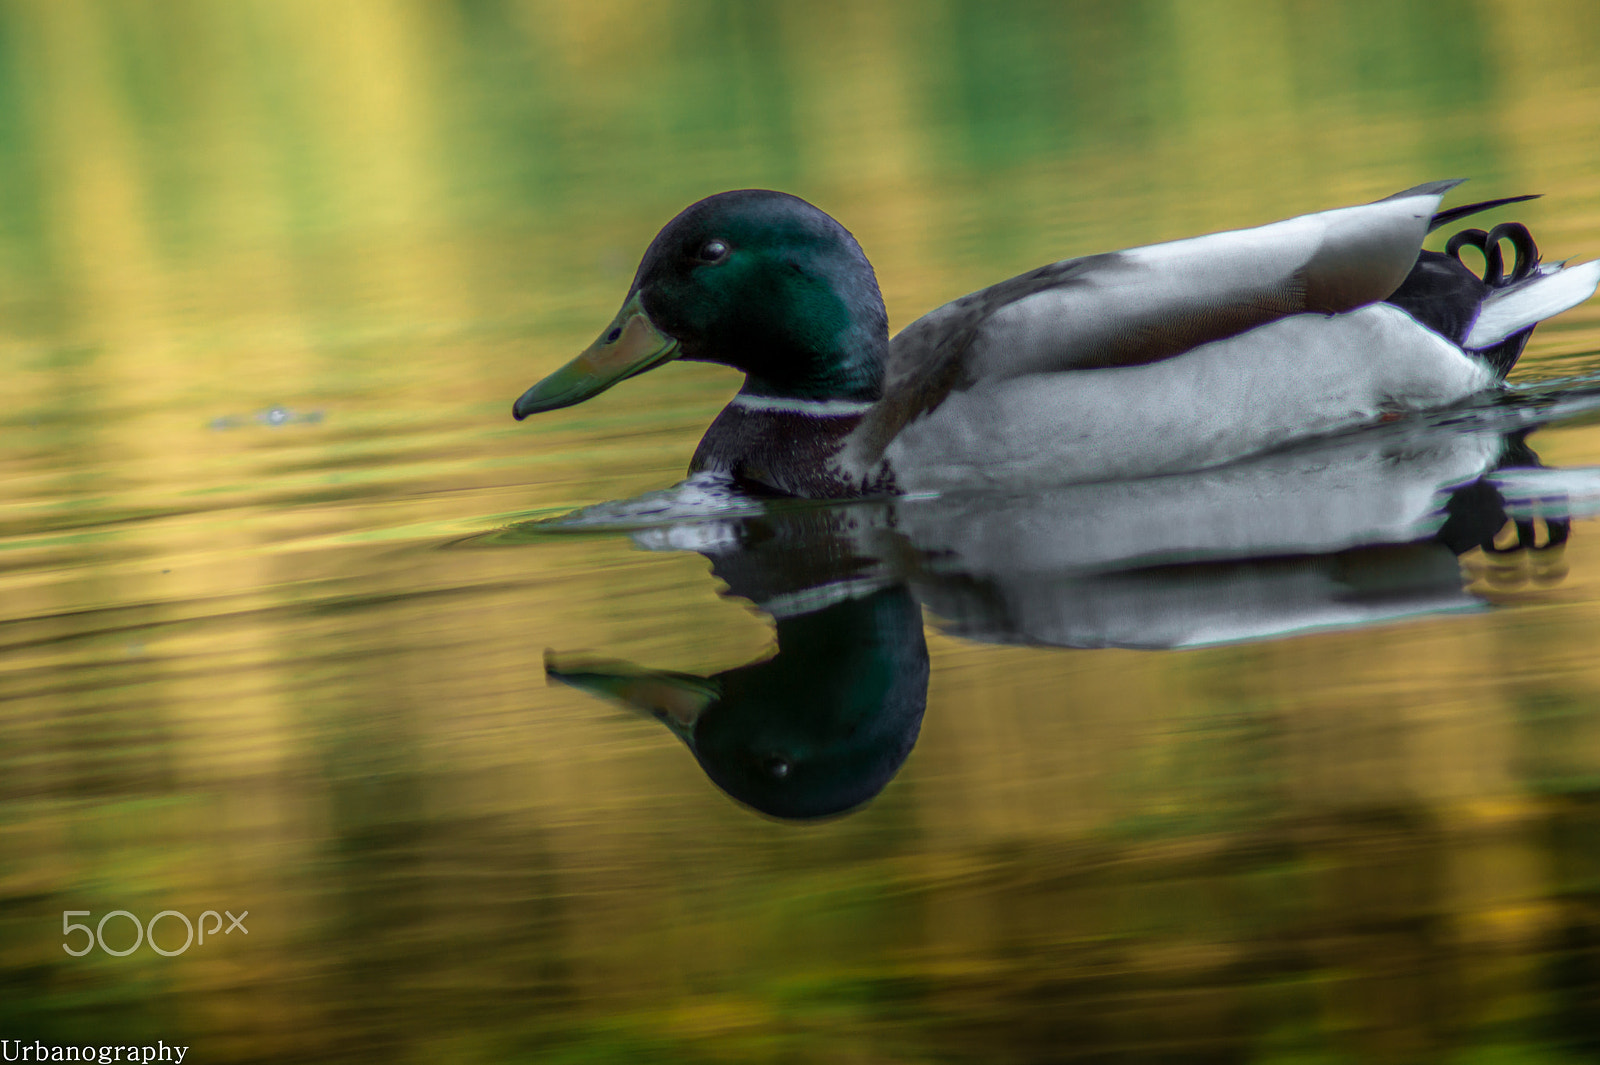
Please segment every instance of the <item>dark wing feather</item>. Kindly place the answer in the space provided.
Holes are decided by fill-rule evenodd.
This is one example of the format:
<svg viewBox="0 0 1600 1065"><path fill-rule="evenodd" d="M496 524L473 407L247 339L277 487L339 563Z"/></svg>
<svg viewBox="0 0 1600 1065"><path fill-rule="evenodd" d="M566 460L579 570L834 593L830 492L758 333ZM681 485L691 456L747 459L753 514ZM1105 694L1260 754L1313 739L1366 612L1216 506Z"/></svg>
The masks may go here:
<svg viewBox="0 0 1600 1065"><path fill-rule="evenodd" d="M1438 212L1433 217L1428 228L1431 232L1475 214L1514 203L1524 202L1541 197L1542 194L1530 194L1497 199L1459 206Z"/></svg>

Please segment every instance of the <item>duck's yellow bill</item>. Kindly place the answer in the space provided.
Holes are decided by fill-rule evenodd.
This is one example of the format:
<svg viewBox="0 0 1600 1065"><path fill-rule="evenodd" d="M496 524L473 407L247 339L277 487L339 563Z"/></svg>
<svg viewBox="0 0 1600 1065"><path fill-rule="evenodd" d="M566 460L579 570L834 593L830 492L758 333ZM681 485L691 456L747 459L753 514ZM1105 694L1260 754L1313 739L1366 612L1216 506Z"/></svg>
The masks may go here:
<svg viewBox="0 0 1600 1065"><path fill-rule="evenodd" d="M621 381L650 369L676 356L680 342L658 331L643 309L639 296L635 294L628 300L598 339L573 360L525 392L514 404L513 416L520 421L529 415L581 403Z"/></svg>

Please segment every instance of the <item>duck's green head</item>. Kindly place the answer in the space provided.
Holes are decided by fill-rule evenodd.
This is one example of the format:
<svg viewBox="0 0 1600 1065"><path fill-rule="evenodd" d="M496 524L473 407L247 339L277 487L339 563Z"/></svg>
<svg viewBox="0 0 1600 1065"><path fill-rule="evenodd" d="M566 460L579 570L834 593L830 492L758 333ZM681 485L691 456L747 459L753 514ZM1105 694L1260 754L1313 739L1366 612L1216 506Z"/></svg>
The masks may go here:
<svg viewBox="0 0 1600 1065"><path fill-rule="evenodd" d="M741 190L718 194L690 206L665 226L648 247L622 309L593 344L578 357L523 394L513 408L517 418L582 402L616 383L675 358L724 363L747 373L746 392L775 397L876 400L881 392L888 323L872 267L851 234L827 214L794 195L764 190Z"/></svg>

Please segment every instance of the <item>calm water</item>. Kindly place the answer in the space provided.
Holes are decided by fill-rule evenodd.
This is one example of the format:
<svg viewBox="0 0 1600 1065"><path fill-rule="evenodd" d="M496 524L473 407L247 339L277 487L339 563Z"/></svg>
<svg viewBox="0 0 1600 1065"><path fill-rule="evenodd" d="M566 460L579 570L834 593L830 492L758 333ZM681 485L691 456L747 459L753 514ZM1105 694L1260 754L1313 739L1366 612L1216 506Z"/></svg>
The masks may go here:
<svg viewBox="0 0 1600 1065"><path fill-rule="evenodd" d="M1544 192L1518 211L1551 259L1600 257L1600 24L1589 3L0 5L0 1039L192 1047L189 1061L1600 1062L1600 300L1540 327L1509 402L1410 420L1224 473L1028 498L812 508L674 524L618 508L537 523L669 487L736 382L728 370L678 365L518 426L514 396L591 340L622 299L639 252L683 204L750 185L783 187L837 214L881 276L894 327L932 305L1049 260L1370 200L1425 180L1470 175L1472 198ZM723 754L686 746L615 699L680 708L715 693ZM840 696L833 718L806 716L805 691Z"/></svg>

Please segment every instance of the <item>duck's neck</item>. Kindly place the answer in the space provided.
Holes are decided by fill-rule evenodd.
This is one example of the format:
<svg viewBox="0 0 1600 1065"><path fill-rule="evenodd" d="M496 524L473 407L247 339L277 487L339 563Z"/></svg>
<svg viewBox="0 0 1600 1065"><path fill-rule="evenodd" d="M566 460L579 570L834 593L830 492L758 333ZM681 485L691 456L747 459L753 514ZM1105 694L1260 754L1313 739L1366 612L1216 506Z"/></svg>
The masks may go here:
<svg viewBox="0 0 1600 1065"><path fill-rule="evenodd" d="M875 404L873 399L832 398L809 398L797 396L774 395L751 389L748 381L746 386L732 398L727 407L748 414L782 414L814 419L849 418L852 425Z"/></svg>
<svg viewBox="0 0 1600 1065"><path fill-rule="evenodd" d="M847 333L839 339L847 341L836 348L822 351L792 351L777 359L752 360L739 396L756 397L777 401L871 403L882 397L884 378L883 344L874 342L874 338L856 338Z"/></svg>

